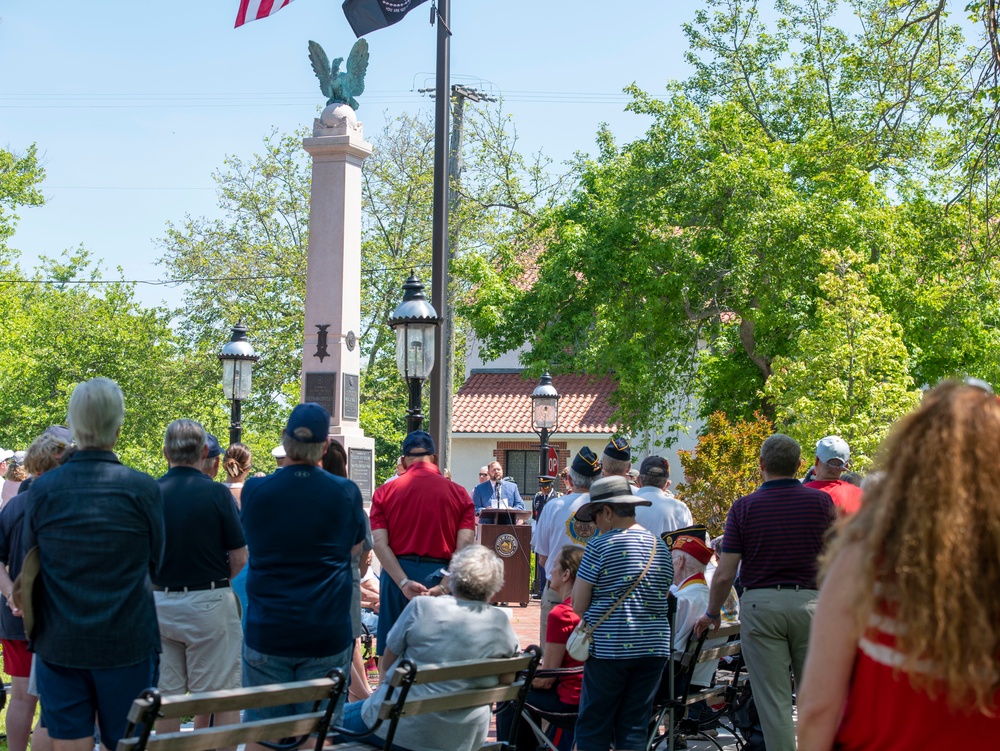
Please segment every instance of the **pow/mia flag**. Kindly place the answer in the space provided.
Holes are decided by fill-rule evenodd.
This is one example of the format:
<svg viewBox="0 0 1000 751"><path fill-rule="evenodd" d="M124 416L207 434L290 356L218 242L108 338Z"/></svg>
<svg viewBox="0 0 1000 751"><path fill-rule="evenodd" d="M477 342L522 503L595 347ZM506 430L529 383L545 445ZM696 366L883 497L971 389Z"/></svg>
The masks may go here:
<svg viewBox="0 0 1000 751"><path fill-rule="evenodd" d="M427 1L425 0L345 0L342 6L346 17L357 37L381 29L398 22L413 8Z"/></svg>

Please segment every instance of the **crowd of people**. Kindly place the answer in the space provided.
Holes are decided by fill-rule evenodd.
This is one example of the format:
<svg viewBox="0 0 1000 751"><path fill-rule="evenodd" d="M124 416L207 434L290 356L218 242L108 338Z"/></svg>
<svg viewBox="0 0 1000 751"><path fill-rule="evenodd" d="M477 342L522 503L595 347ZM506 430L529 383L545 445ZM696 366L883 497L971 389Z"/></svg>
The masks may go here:
<svg viewBox="0 0 1000 751"><path fill-rule="evenodd" d="M92 751L95 741L112 750L122 736L130 703L149 685L174 694L306 680L339 668L351 674L350 703L337 708L334 721L346 738L381 746L385 730L375 722L387 686L370 687L358 640L373 632L382 678L403 658L432 663L513 656L522 649L504 611L490 604L504 585L504 565L493 551L475 543L477 526L526 505L498 461L485 465L471 494L440 470L432 436L415 430L403 442L396 476L376 489L367 514L357 485L347 478L347 454L329 435L330 414L314 403L293 407L275 455L279 469L252 477L252 455L242 443L224 449L196 420L176 419L165 428L163 454L169 469L158 480L120 464L113 450L125 417L124 397L114 381L99 378L77 385L68 402L67 427L51 426L20 457L0 449L7 476L0 513L0 627L5 671L13 678L6 722L9 750ZM528 716L572 718L548 728L558 749L638 751L646 746L653 703L688 640L712 632L723 620L740 621L742 646L767 751L928 748L961 738L973 743L998 729L998 625L993 564L1000 553L1000 505L991 479L1000 432L1000 401L982 384L946 383L927 393L920 407L896 426L861 488L850 476L850 445L837 435L820 439L804 481L800 445L787 435L773 434L760 445L760 488L732 503L722 536L712 540L670 488L670 465L662 456L646 456L634 470L629 440L614 436L599 455L584 446L557 477L543 477L531 507L541 598L542 671L528 693ZM478 748L487 737L490 711L476 708L401 719L392 744L406 751ZM521 751L538 747L525 723L512 738L512 708L498 707L496 733ZM571 654L572 634L583 623L592 633L586 655ZM711 685L715 666L706 663L691 676L691 688ZM246 711L243 722L307 708ZM462 689L460 682L444 687L415 686L410 693ZM159 723L157 732L176 730L177 721ZM31 731L37 702L42 706L38 726ZM217 724L239 721L239 716L217 716ZM971 561L987 562L970 575ZM195 728L214 721L199 715Z"/></svg>

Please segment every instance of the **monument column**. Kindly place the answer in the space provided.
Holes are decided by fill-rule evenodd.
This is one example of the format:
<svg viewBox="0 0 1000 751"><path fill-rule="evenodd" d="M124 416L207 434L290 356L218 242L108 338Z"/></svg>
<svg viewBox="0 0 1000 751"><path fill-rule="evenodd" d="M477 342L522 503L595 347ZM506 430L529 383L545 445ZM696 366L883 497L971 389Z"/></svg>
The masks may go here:
<svg viewBox="0 0 1000 751"><path fill-rule="evenodd" d="M313 160L311 189L302 378L302 400L321 403L331 414L331 437L341 443L347 452L349 475L360 487L366 504L370 502L374 483L374 439L365 436L358 423L359 405L360 354L357 337L361 324L361 247L362 163L372 152L372 146L364 141L362 124L358 123L353 109L348 104L330 104L314 122L313 137L304 139L303 146Z"/></svg>

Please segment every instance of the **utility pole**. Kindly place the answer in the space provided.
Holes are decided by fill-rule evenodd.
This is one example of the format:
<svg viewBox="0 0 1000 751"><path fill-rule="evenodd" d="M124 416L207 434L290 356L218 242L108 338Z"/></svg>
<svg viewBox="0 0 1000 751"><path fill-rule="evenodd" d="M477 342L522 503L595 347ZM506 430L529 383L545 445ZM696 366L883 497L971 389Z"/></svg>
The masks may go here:
<svg viewBox="0 0 1000 751"><path fill-rule="evenodd" d="M449 122L450 54L450 8L451 0L436 0L436 6L432 4L431 17L436 22L437 30L435 126L435 138L432 234L432 305L436 311L443 312L447 309L447 290L449 281L448 228L448 182L447 155ZM441 447L444 436L444 381L442 376L445 365L443 337L435 337L435 361L437 365L431 372L430 385L430 433L437 447Z"/></svg>
<svg viewBox="0 0 1000 751"><path fill-rule="evenodd" d="M437 445L440 467L450 469L451 437L453 418L455 359L455 307L450 289L443 316L442 342L443 346L442 382L441 438ZM466 100L496 102L498 98L489 96L473 88L454 83L451 87L451 94L454 101L450 144L448 177L449 193L448 211L451 218L456 217L461 201L460 184L463 167L462 152L464 129L464 109ZM448 254L449 264L456 258L460 229L455 222L449 220L449 250ZM430 89L419 89L419 93L430 93L433 97L437 93Z"/></svg>

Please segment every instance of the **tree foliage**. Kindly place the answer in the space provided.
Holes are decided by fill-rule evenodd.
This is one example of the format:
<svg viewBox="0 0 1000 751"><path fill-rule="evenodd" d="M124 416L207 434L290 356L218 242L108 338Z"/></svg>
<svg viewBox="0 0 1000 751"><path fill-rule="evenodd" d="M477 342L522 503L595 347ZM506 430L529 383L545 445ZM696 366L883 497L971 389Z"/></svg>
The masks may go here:
<svg viewBox="0 0 1000 751"><path fill-rule="evenodd" d="M218 371L208 367L235 321L244 320L261 360L254 372L254 390L245 405L244 424L254 451L269 449L278 439L290 406L299 400L302 332L308 233L310 166L299 133L266 136L262 153L249 158L229 157L213 177L218 185L220 216L211 219L190 217L167 228L162 262L174 276L188 280L179 326L186 343L206 365L202 389L212 389ZM425 278L429 275L433 192L433 125L428 115L402 115L368 137L374 150L363 166L362 252L360 425L376 442L376 477L380 480L392 474L405 428L407 392L394 364L395 337L386 322L401 298L401 285L412 269ZM466 118L469 130L462 204L452 220L463 241L452 266L453 294L466 294L476 283L474 270L494 263L514 236L523 237L521 220L536 197L521 185L535 185L539 176L518 154L512 124L494 110L473 110Z"/></svg>
<svg viewBox="0 0 1000 751"><path fill-rule="evenodd" d="M472 314L478 333L500 353L530 342L527 365L617 375L617 420L635 430L675 422L693 394L704 416L720 409L747 420L758 410L772 418L778 414L777 390L764 388L778 363L785 367L829 300L823 284L826 254L851 248L864 262L867 287L908 352L908 375L917 384L935 383L946 375L966 372L989 378L998 376L997 261L988 239L994 231L983 196L957 188L960 160L953 146L970 132L949 114L959 92L970 87L973 67L960 28L939 15L932 29L916 21L939 3L813 0L774 2L775 22L765 23L755 1L709 0L687 28L693 77L671 85L662 101L632 87L631 110L653 120L644 137L620 146L606 129L598 133L599 156L575 164L575 188L565 202L547 214L536 283L518 288L519 268L495 269L488 290L504 290L482 300ZM837 26L846 9L854 14L853 33Z"/></svg>
<svg viewBox="0 0 1000 751"><path fill-rule="evenodd" d="M16 210L18 206L38 206L44 203L44 199L39 189L39 185L44 177L44 170L38 162L36 145L32 144L24 153L17 153L7 149L0 149L0 252L6 248L6 242L14 233L18 217Z"/></svg>
<svg viewBox="0 0 1000 751"><path fill-rule="evenodd" d="M165 425L179 417L190 417L212 423L214 404L206 402L206 393L189 387L200 366L183 351L171 329L168 311L145 308L135 301L133 286L124 282L89 286L102 272L86 250L76 248L57 259L43 259L39 268L25 279L16 264L8 264L5 277L11 282L0 286L0 313L4 317L7 333L3 357L0 361L0 386L10 406L0 427L0 444L24 449L50 424L65 424L68 399L77 383L99 376L111 378L123 389L126 406L126 417L116 449L125 464L156 474L166 470L161 453Z"/></svg>
<svg viewBox="0 0 1000 751"><path fill-rule="evenodd" d="M678 497L688 505L696 522L706 525L713 536L721 534L730 508L734 500L755 490L761 480L758 461L761 443L774 432L772 423L759 413L755 414L752 420L729 420L723 412L716 412L709 416L705 430L694 451L678 451L686 480L676 488Z"/></svg>
<svg viewBox="0 0 1000 751"><path fill-rule="evenodd" d="M774 358L774 371L765 388L777 407L778 428L796 438L803 446L812 446L823 436L835 434L844 438L851 447L852 466L861 469L871 462L879 445L895 421L918 405L921 393L914 388L908 353L899 325L884 311L878 297L869 291L867 279L878 275L877 266L864 263L859 254L848 250L843 253L829 252L825 257L828 270L817 277L823 296L817 303L817 312L807 327L800 332L790 355Z"/></svg>

